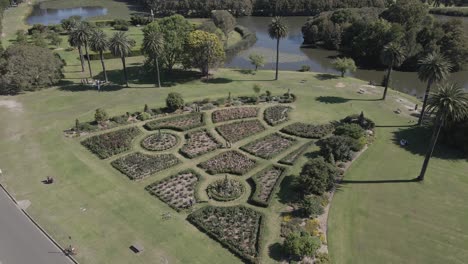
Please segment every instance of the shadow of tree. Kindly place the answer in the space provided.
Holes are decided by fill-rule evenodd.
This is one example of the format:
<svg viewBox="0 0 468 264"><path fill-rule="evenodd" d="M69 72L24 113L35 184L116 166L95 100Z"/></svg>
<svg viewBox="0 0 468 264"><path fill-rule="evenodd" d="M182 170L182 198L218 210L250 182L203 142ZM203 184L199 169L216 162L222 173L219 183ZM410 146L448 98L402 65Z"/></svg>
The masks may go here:
<svg viewBox="0 0 468 264"><path fill-rule="evenodd" d="M285 260L284 255L285 255L283 249L282 245L280 243L276 242L276 243L269 245L268 249L268 253L271 258L279 262Z"/></svg>
<svg viewBox="0 0 468 264"><path fill-rule="evenodd" d="M94 91L98 92L97 88L94 86L90 84L75 84L73 85L68 85L59 87L58 89L62 91L77 92L90 91L94 90ZM109 85L105 85L101 86L101 88L99 92L111 92L120 90L124 88L124 87L120 85L110 84Z"/></svg>
<svg viewBox="0 0 468 264"><path fill-rule="evenodd" d="M279 202L285 204L292 203L300 200L300 196L299 192L295 191L294 181L294 177L293 175L292 175L285 176L280 185L280 190L277 195L279 199Z"/></svg>
<svg viewBox="0 0 468 264"><path fill-rule="evenodd" d="M304 156L309 159L313 159L318 157L320 156L320 152L318 149L317 151L309 152L305 153ZM319 143L317 140L316 144Z"/></svg>
<svg viewBox="0 0 468 264"><path fill-rule="evenodd" d="M234 80L227 78L209 78L211 79L206 79L202 81L206 83L217 84L225 84L230 83Z"/></svg>
<svg viewBox="0 0 468 264"><path fill-rule="evenodd" d="M410 126L412 127L403 128L393 132L393 142L397 145L414 154L419 155L425 155L429 144L432 131L432 127ZM463 159L465 158L462 152L454 148L451 148L445 145L439 140L434 150L433 157L444 159ZM404 139L408 141L408 145L402 146L400 144L400 140Z"/></svg>
<svg viewBox="0 0 468 264"><path fill-rule="evenodd" d="M315 75L315 78L322 81L325 80L337 79L340 78L338 75L323 73Z"/></svg>
<svg viewBox="0 0 468 264"><path fill-rule="evenodd" d="M332 104L336 104L345 103L350 101L351 100L346 98L334 96L320 96L316 98L316 101L323 103Z"/></svg>

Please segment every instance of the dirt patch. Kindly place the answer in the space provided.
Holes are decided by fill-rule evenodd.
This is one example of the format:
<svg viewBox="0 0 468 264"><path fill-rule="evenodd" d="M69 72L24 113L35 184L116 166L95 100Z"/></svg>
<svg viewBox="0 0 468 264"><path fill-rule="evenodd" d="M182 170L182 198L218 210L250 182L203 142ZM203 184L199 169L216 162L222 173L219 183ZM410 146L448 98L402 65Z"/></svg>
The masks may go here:
<svg viewBox="0 0 468 264"><path fill-rule="evenodd" d="M343 83L341 82L340 82L336 84L335 87L338 88L343 88L347 86Z"/></svg>
<svg viewBox="0 0 468 264"><path fill-rule="evenodd" d="M8 109L9 111L14 112L21 112L23 111L23 107L22 104L14 100L0 100L0 107L4 107Z"/></svg>

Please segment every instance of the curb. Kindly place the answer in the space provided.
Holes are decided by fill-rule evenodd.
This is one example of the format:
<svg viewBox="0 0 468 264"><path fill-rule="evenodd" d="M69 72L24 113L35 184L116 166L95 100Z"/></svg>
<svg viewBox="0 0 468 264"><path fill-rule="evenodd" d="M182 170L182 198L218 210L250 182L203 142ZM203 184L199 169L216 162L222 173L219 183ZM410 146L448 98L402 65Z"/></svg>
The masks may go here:
<svg viewBox="0 0 468 264"><path fill-rule="evenodd" d="M65 252L65 249L55 240L32 218L24 209L18 207L27 218L44 234L53 244L63 252ZM16 205L18 205L17 201L5 187L2 183L0 183L0 187L15 204ZM79 264L79 263L73 256L64 253L64 254L69 260L75 264Z"/></svg>

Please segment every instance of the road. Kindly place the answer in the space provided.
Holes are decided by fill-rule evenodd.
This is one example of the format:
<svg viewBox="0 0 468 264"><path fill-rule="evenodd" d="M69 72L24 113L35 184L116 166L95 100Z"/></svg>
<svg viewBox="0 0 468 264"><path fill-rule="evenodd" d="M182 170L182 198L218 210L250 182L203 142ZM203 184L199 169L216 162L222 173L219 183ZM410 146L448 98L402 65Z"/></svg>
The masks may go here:
<svg viewBox="0 0 468 264"><path fill-rule="evenodd" d="M72 262L43 234L15 204L4 191L0 186L0 264L71 264Z"/></svg>

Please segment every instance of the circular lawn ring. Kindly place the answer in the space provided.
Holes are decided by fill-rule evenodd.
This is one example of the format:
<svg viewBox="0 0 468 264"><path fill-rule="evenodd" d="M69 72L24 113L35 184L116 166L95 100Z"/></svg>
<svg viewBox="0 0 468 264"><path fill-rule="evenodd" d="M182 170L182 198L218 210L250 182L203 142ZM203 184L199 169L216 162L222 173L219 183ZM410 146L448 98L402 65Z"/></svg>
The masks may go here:
<svg viewBox="0 0 468 264"><path fill-rule="evenodd" d="M231 201L236 199L242 196L245 191L245 187L239 180L233 179L223 178L225 179L220 179L213 182L208 185L207 189L207 193L209 197L217 201L224 202Z"/></svg>
<svg viewBox="0 0 468 264"><path fill-rule="evenodd" d="M162 151L170 149L174 147L178 144L178 138L175 134L168 133L162 132L164 133L158 133L150 135L145 138L141 141L141 146L147 150L152 151Z"/></svg>

